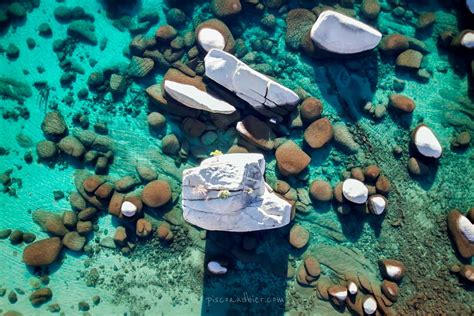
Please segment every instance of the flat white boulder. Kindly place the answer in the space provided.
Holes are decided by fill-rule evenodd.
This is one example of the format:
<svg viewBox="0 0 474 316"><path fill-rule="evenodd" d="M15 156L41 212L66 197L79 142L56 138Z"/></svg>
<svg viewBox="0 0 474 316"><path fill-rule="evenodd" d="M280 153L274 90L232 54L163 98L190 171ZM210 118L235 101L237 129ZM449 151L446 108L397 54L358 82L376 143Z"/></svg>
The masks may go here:
<svg viewBox="0 0 474 316"><path fill-rule="evenodd" d="M226 44L224 36L218 31L214 29L210 28L202 28L199 32L197 38L198 41L202 48L206 51L208 51L214 48L217 49L222 50L224 49Z"/></svg>
<svg viewBox="0 0 474 316"><path fill-rule="evenodd" d="M373 49L378 45L383 35L377 30L355 19L334 11L329 10L321 13L312 28L310 34L311 38L316 45L330 52L342 54L353 54Z"/></svg>
<svg viewBox="0 0 474 316"><path fill-rule="evenodd" d="M207 54L204 60L205 64L205 72L206 76L227 89L233 92L239 97L251 105L255 110L268 117L281 121L285 115L289 114L293 108L297 105L300 99L296 93L246 65L234 56L224 51L217 49L211 49Z"/></svg>
<svg viewBox="0 0 474 316"><path fill-rule="evenodd" d="M358 180L354 179L347 179L343 182L343 186L342 188L344 197L348 200L354 203L358 204L362 204L366 202L368 198L368 190L364 183Z"/></svg>
<svg viewBox="0 0 474 316"><path fill-rule="evenodd" d="M470 222L468 218L464 216L460 216L458 220L458 225L459 229L464 236L470 243L474 243L474 224Z"/></svg>
<svg viewBox="0 0 474 316"><path fill-rule="evenodd" d="M224 101L215 97L210 94L199 89L192 85L189 85L167 80L164 83L164 88L167 94L177 101L191 108L202 110L213 113L230 114L236 111L235 107Z"/></svg>
<svg viewBox="0 0 474 316"><path fill-rule="evenodd" d="M441 145L436 137L430 128L424 125L420 125L415 129L414 133L413 142L417 149L420 154L426 157L433 158L439 158L442 153L442 149Z"/></svg>
<svg viewBox="0 0 474 316"><path fill-rule="evenodd" d="M228 154L215 156L202 161L200 166L183 171L182 190L182 200L183 216L185 220L192 224L207 230L218 231L244 232L271 229L284 226L289 223L291 214L291 204L274 194L264 180L265 162L263 155L259 154L245 154Z"/></svg>
<svg viewBox="0 0 474 316"><path fill-rule="evenodd" d="M474 48L474 32L467 32L461 39L461 45L462 45L467 48L472 49L470 48Z"/></svg>

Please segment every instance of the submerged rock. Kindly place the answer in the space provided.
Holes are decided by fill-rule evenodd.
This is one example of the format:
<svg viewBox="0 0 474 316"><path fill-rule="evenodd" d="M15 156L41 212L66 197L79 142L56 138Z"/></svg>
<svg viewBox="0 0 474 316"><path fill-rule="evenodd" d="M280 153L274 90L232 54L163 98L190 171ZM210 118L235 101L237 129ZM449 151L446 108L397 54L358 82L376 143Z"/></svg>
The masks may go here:
<svg viewBox="0 0 474 316"><path fill-rule="evenodd" d="M61 239L57 237L49 238L34 242L26 247L23 252L23 261L26 265L33 266L39 266L48 265L54 262L58 257L62 247L61 243Z"/></svg>
<svg viewBox="0 0 474 316"><path fill-rule="evenodd" d="M64 237L62 241L64 246L69 249L75 251L81 251L83 248L86 242L86 238L80 235L76 232L68 232Z"/></svg>
<svg viewBox="0 0 474 316"><path fill-rule="evenodd" d="M150 182L144 187L141 198L144 204L150 207L159 207L167 203L171 198L171 190L169 185L167 181L161 180L155 180Z"/></svg>
<svg viewBox="0 0 474 316"><path fill-rule="evenodd" d="M390 105L394 108L407 113L411 113L413 112L415 108L415 104L413 100L403 95L399 94L393 94L389 96L390 101Z"/></svg>
<svg viewBox="0 0 474 316"><path fill-rule="evenodd" d="M307 229L306 229L300 225L297 224L292 227L290 231L289 239L289 243L294 247L298 249L304 248L307 244L309 240L310 235Z"/></svg>
<svg viewBox="0 0 474 316"><path fill-rule="evenodd" d="M315 121L310 125L307 128L304 133L304 138L306 142L310 147L315 149L320 148L327 144L333 137L333 130L332 126L330 122L327 118L322 118Z"/></svg>
<svg viewBox="0 0 474 316"><path fill-rule="evenodd" d="M165 80L164 83L164 88L167 94L180 103L192 108L213 113L230 114L236 111L235 107L225 101L218 98L191 85L183 84L176 82Z"/></svg>
<svg viewBox="0 0 474 316"><path fill-rule="evenodd" d="M234 15L240 12L242 8L240 1L241 0L212 0L211 5L211 9L214 14L218 17L225 17Z"/></svg>
<svg viewBox="0 0 474 316"><path fill-rule="evenodd" d="M83 20L77 20L70 23L67 29L68 35L76 38L80 40L93 45L97 45L98 41L97 37L95 33L95 28L93 24L87 21Z"/></svg>
<svg viewBox="0 0 474 316"><path fill-rule="evenodd" d="M420 69L423 58L423 54L418 51L412 49L408 49L399 55L396 60L396 64L397 66L415 70Z"/></svg>
<svg viewBox="0 0 474 316"><path fill-rule="evenodd" d="M327 202L332 200L333 196L333 191L330 184L327 182L323 180L315 180L317 181L313 181L310 187L310 193L312 198L318 201Z"/></svg>
<svg viewBox="0 0 474 316"><path fill-rule="evenodd" d="M311 159L297 144L290 140L279 146L276 151L275 155L277 162L278 170L285 176L297 175L303 171L310 163Z"/></svg>
<svg viewBox="0 0 474 316"><path fill-rule="evenodd" d="M42 288L35 291L30 295L29 299L32 305L36 306L40 306L48 301L52 298L53 294L50 288Z"/></svg>
<svg viewBox="0 0 474 316"><path fill-rule="evenodd" d="M328 10L320 14L317 20L311 30L311 38L316 45L327 51L340 54L353 54L373 49L378 45L382 37L381 33L375 29L357 20L334 11Z"/></svg>
<svg viewBox="0 0 474 316"><path fill-rule="evenodd" d="M62 220L62 216L56 213L40 210L35 210L32 214L33 221L40 226L43 231L59 236L63 236L69 231L64 225Z"/></svg>
<svg viewBox="0 0 474 316"><path fill-rule="evenodd" d="M46 114L46 115L41 125L41 128L46 137L49 137L53 139L57 139L63 136L68 133L68 128L65 121L63 116L58 111L54 111Z"/></svg>
<svg viewBox="0 0 474 316"><path fill-rule="evenodd" d="M182 198L183 216L187 222L208 230L243 232L270 229L285 226L290 222L291 205L273 193L264 180L265 162L262 154L228 154L211 157L203 161L200 166L185 170L183 174L183 194Z"/></svg>
<svg viewBox="0 0 474 316"><path fill-rule="evenodd" d="M299 101L299 97L291 90L272 80L251 68L232 55L221 50L215 49L211 49L207 54L204 60L205 64L205 72L206 76L232 92L252 106L255 110L268 117L279 121L293 109Z"/></svg>
<svg viewBox="0 0 474 316"><path fill-rule="evenodd" d="M286 20L287 27L285 39L286 45L294 49L299 49L303 45L303 41L308 34L312 26L316 20L315 14L309 10L300 8L289 10Z"/></svg>
<svg viewBox="0 0 474 316"><path fill-rule="evenodd" d="M244 139L257 146L265 150L272 150L274 147L274 140L275 136L271 129L269 125L254 116L250 115L243 120L238 122L236 126L237 131Z"/></svg>
<svg viewBox="0 0 474 316"><path fill-rule="evenodd" d="M227 273L227 268L221 265L219 262L215 261L211 261L207 263L207 268L209 272L216 275L223 274Z"/></svg>

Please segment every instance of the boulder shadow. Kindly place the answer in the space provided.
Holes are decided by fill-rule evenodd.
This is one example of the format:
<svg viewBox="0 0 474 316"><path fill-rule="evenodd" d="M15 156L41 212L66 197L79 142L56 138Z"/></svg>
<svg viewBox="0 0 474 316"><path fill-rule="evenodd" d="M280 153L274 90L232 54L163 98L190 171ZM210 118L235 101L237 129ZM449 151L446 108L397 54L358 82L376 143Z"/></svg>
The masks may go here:
<svg viewBox="0 0 474 316"><path fill-rule="evenodd" d="M287 241L289 226L265 231L242 233L207 231L205 252L201 315L285 315L285 306L286 280L290 247ZM227 274L215 275L208 272L207 265L211 261L217 261L228 268Z"/></svg>

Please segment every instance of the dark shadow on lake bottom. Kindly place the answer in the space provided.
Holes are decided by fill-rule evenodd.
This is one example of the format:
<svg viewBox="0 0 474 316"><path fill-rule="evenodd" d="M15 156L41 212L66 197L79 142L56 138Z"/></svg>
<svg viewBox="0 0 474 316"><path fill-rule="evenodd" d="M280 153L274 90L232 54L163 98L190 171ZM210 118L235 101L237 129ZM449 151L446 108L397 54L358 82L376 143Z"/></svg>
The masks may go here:
<svg viewBox="0 0 474 316"><path fill-rule="evenodd" d="M246 233L214 232L208 231L206 240L204 270L207 271L207 262L215 260L227 265L228 271L226 275L213 275L206 272L203 279L203 293L201 315L283 315L285 311L286 276L288 267L289 249L287 238L289 226L278 229L258 232Z"/></svg>

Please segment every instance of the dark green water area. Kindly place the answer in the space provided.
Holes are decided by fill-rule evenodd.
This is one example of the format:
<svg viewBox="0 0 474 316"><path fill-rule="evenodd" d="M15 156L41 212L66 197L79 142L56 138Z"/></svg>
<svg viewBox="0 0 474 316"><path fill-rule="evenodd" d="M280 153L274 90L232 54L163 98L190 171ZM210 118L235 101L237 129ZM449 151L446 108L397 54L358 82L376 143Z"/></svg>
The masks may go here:
<svg viewBox="0 0 474 316"><path fill-rule="evenodd" d="M0 315L364 315L364 306L375 300L378 315L472 315L474 311L474 269L472 265L474 220L474 153L471 138L474 132L474 17L464 0L429 0L214 0L210 1L148 0L0 0L0 259ZM293 217L289 225L273 230L243 233L206 231L184 221L181 203L181 173L217 153L262 153L266 161L265 181L293 206ZM225 34L226 49L244 63L295 92L302 101L277 124L205 76L204 51L196 36L196 28L204 26ZM310 40L310 29L324 10L333 10L372 26L384 36L378 46L358 54L342 55L326 52ZM238 109L231 115L208 113L183 106L166 94L161 84L166 79L214 92ZM342 182L350 177L364 182L370 195L382 196L388 207L378 216L365 204L350 204L342 194ZM413 143L419 124L429 127L443 149L439 159L422 158ZM384 264L403 264L403 279L391 283L384 272ZM215 260L227 267L227 274L215 275L208 271L207 262ZM124 218L119 209L126 200L139 210L134 218ZM335 293L349 289L352 282L359 291L340 302ZM246 134L236 129L238 122L246 119Z"/></svg>

